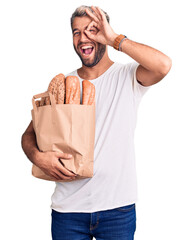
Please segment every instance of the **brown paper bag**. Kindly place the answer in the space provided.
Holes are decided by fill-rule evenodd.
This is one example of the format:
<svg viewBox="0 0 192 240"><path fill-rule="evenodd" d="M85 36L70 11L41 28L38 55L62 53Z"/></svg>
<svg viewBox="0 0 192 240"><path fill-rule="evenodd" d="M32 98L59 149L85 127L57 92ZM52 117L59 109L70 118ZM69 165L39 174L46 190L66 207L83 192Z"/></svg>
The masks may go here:
<svg viewBox="0 0 192 240"><path fill-rule="evenodd" d="M33 127L36 134L37 144L40 151L57 151L72 154L73 157L69 160L61 159L62 162L67 169L73 172L78 175L77 179L93 177L94 144L95 134L95 106L91 105L73 104L56 104L54 96L47 91L46 92L33 96L32 100L33 108L31 111L33 123ZM47 175L39 168L33 164L32 173L35 177L47 180L54 180ZM37 107L35 103L35 99L50 96L51 105L47 105L39 107ZM62 180L65 181L72 181L70 180Z"/></svg>

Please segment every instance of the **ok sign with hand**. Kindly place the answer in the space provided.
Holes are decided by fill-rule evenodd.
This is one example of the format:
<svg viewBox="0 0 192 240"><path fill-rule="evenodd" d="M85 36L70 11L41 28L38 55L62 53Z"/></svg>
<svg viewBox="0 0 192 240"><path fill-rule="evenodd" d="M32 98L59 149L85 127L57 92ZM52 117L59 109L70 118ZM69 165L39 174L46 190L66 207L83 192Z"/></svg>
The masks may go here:
<svg viewBox="0 0 192 240"><path fill-rule="evenodd" d="M85 9L87 14L92 20L88 27L85 31L86 35L91 39L102 44L107 45L113 46L114 40L119 35L115 33L108 22L104 12L98 7L96 7L92 6L93 14L89 9ZM90 29L94 29L95 27L97 30L98 31L94 31Z"/></svg>

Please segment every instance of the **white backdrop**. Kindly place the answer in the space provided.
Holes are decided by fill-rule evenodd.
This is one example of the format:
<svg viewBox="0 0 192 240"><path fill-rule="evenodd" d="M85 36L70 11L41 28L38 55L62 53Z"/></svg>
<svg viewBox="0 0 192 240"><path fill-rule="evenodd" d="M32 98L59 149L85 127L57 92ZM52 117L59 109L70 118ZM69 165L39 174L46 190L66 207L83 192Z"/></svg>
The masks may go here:
<svg viewBox="0 0 192 240"><path fill-rule="evenodd" d="M140 105L135 138L139 199L136 206L137 216L137 228L135 236L135 240L169 240L192 239L191 225L192 207L191 185L192 181L191 166L192 155L191 150L192 127L191 100L191 70L192 38L190 32L192 19L191 18L190 1L163 0L159 1L144 0L125 1L127 0L109 1L98 0L88 1L39 0L27 1L21 0L0 2L1 41L0 47L1 107L0 129L1 137L1 188L0 239L41 240L51 240L51 233L51 211L50 207L52 194L54 189L54 183L38 180L31 176L31 164L24 154L21 148L21 136L31 120L32 96L46 90L49 82L58 73L68 73L82 65L73 48L70 24L70 17L75 8L82 4L99 6L110 14L111 24L115 32L125 34L131 39L151 46L160 50L172 58L173 64L171 71L161 82L151 87L144 97ZM112 60L126 63L132 60L128 56L109 47L109 55Z"/></svg>

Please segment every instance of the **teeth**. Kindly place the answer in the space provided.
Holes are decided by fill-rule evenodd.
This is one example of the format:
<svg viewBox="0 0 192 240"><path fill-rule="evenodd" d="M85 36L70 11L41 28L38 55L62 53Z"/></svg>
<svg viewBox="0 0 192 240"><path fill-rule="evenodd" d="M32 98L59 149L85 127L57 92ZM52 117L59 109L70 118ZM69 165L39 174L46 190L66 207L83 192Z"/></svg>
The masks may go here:
<svg viewBox="0 0 192 240"><path fill-rule="evenodd" d="M80 48L84 49L93 48L91 47L93 46L84 46Z"/></svg>

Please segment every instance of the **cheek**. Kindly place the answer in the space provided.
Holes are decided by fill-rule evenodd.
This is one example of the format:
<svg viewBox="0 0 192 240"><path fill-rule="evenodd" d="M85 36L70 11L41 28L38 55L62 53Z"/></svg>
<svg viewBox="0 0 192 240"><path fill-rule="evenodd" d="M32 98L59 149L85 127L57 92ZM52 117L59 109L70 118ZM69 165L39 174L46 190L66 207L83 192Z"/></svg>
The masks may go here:
<svg viewBox="0 0 192 240"><path fill-rule="evenodd" d="M77 48L77 44L78 42L76 38L73 38L73 44L75 47L76 48Z"/></svg>
<svg viewBox="0 0 192 240"><path fill-rule="evenodd" d="M99 48L98 44L95 44L95 52L98 52Z"/></svg>

